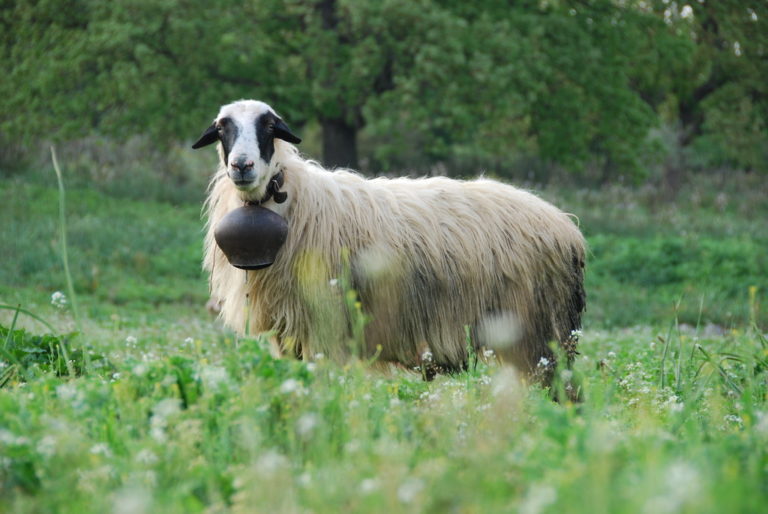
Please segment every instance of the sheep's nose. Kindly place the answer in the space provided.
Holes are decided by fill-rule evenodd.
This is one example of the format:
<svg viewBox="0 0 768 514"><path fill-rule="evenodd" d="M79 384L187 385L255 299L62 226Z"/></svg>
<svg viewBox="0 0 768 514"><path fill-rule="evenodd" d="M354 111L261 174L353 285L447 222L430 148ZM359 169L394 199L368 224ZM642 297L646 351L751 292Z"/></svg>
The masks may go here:
<svg viewBox="0 0 768 514"><path fill-rule="evenodd" d="M233 170L238 170L242 173L247 171L253 168L254 164L253 160L249 160L244 157L240 157L231 161L230 165Z"/></svg>

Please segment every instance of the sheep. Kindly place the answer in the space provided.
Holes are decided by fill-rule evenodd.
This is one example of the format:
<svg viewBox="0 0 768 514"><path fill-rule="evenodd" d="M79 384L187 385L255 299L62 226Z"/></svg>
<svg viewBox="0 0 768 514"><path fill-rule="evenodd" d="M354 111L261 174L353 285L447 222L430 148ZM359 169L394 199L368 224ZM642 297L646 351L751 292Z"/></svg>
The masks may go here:
<svg viewBox="0 0 768 514"><path fill-rule="evenodd" d="M585 303L583 283L585 240L570 216L531 193L488 178L465 181L443 178L367 178L347 169L327 170L300 155L295 145L301 141L268 104L250 99L225 105L192 148L218 143L220 166L211 181L204 210L207 219L203 268L208 272L211 294L221 300L221 318L233 330L273 333L277 352L311 360L321 354L339 362L356 355L381 363L442 372L465 370L471 357L493 349L497 358L531 377L549 380L556 359L548 343L556 341L573 357ZM231 266L214 239L214 230L224 215L248 202L260 204L288 220L288 237L271 266L257 271L244 271ZM360 345L350 344L351 334L363 326Z"/></svg>

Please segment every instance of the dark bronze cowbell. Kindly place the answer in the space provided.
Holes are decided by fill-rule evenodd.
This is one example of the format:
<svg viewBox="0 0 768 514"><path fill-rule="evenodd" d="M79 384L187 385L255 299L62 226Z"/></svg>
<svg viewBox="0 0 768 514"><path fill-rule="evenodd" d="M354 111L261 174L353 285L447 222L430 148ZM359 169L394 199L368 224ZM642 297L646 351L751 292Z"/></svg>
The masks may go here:
<svg viewBox="0 0 768 514"><path fill-rule="evenodd" d="M265 268L273 264L280 249L286 241L288 232L288 225L286 220L275 212L261 206L249 204L231 211L219 222L214 231L214 237L217 244L226 256L232 266L246 270L253 270Z"/></svg>

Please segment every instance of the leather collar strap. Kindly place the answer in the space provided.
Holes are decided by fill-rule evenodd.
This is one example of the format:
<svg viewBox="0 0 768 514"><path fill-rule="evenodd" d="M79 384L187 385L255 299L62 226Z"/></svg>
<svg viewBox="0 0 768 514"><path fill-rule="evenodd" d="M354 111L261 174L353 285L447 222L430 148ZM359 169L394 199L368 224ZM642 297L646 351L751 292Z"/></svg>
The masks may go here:
<svg viewBox="0 0 768 514"><path fill-rule="evenodd" d="M251 201L245 203L251 205L261 205L273 198L275 202L279 204L285 202L287 198L287 193L280 191L280 189L284 183L284 174L282 169L271 178L267 187L265 195L257 202Z"/></svg>

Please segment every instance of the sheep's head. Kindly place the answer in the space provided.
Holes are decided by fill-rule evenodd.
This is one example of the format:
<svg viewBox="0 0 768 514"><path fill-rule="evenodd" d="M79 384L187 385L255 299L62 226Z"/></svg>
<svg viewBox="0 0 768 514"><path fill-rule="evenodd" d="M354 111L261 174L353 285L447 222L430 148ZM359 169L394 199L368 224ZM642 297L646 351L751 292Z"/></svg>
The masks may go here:
<svg viewBox="0 0 768 514"><path fill-rule="evenodd" d="M222 107L215 119L193 146L196 149L220 141L220 154L228 175L238 189L246 196L260 197L266 190L269 180L276 171L273 160L275 152L275 138L295 144L302 140L294 135L288 127L269 105L260 101L248 100L241 100Z"/></svg>

